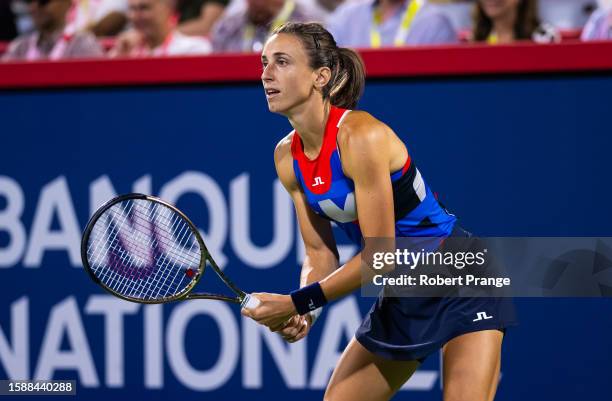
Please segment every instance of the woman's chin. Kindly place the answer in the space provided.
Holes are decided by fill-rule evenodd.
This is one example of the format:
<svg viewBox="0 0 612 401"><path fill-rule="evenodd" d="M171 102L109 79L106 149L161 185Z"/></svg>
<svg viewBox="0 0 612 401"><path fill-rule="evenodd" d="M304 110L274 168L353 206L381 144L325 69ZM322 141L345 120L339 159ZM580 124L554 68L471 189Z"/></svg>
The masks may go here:
<svg viewBox="0 0 612 401"><path fill-rule="evenodd" d="M269 101L268 103L268 107L269 111L275 113L284 115L285 113L284 114L285 109L284 108L279 106L278 103Z"/></svg>

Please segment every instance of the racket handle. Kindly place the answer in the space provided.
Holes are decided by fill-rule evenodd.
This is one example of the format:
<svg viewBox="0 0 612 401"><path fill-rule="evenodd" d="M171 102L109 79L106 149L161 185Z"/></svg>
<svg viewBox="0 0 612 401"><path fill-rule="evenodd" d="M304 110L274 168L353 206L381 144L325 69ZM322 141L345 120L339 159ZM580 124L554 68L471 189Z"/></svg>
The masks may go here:
<svg viewBox="0 0 612 401"><path fill-rule="evenodd" d="M256 297L251 295L252 294L247 294L241 303L241 308L252 309L256 308L260 304L260 300Z"/></svg>

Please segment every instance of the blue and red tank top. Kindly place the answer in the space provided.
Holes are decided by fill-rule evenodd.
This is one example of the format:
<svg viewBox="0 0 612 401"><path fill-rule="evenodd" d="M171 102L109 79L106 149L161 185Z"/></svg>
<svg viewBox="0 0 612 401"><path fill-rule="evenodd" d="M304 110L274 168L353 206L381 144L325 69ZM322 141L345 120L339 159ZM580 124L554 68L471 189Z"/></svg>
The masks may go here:
<svg viewBox="0 0 612 401"><path fill-rule="evenodd" d="M332 106L329 115L324 134L323 143L319 154L315 160L308 159L304 153L303 146L299 133L294 132L291 145L294 171L298 182L306 196L309 205L315 213L336 223L355 244L361 245L362 235L359 225L354 189L354 182L344 174L337 139L339 128L343 120L350 111ZM395 228L396 237L444 237L449 236L456 221L455 216L449 213L441 206L432 192L425 183L419 171L409 156L402 170L391 173L394 200Z"/></svg>

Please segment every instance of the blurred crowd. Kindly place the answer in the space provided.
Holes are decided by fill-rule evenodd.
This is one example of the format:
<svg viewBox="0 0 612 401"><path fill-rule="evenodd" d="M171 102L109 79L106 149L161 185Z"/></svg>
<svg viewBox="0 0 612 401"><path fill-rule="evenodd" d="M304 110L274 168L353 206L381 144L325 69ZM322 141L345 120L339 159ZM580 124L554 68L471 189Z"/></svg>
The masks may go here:
<svg viewBox="0 0 612 401"><path fill-rule="evenodd" d="M28 60L105 57L134 57L207 54L215 52L259 52L271 30L288 21L320 21L333 34L339 46L358 48L370 48L482 42L493 45L524 41L551 43L562 41L564 32L571 32L576 40L612 40L612 0L0 0L0 42L9 42L1 59L10 61Z"/></svg>

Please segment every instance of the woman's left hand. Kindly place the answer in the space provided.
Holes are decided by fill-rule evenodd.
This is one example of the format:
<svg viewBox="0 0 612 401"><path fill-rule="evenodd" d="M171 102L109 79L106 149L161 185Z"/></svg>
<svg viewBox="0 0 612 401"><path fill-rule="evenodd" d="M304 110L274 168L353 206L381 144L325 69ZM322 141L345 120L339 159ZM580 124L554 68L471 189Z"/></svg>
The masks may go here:
<svg viewBox="0 0 612 401"><path fill-rule="evenodd" d="M242 308L241 314L251 318L261 324L269 327L271 331L277 331L285 326L290 319L297 314L293 301L289 295L285 295L265 293L252 293L251 296L255 296L261 303L255 308L251 309Z"/></svg>

